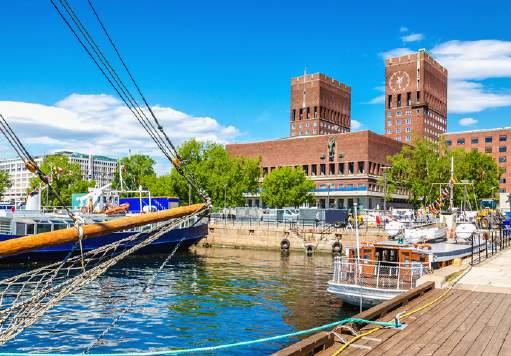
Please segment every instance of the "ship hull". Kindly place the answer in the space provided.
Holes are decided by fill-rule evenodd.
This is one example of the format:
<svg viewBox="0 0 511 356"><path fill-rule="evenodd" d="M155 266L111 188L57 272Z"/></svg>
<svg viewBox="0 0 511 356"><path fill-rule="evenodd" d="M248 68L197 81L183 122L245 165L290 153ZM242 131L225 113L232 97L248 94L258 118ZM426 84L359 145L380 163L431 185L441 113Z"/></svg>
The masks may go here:
<svg viewBox="0 0 511 356"><path fill-rule="evenodd" d="M180 249L186 249L200 241L204 237L206 236L208 231L207 224L203 223L191 227L177 228L169 231L149 245L137 251L137 254L160 253L170 252L180 241ZM61 245L51 246L12 256L4 257L0 258L0 263L13 262L32 262L58 260L66 256L74 247L76 243L66 243ZM130 232L117 232L98 237L82 240L84 252L93 250L126 238L134 234L131 230ZM21 237L20 235L0 234L0 241Z"/></svg>

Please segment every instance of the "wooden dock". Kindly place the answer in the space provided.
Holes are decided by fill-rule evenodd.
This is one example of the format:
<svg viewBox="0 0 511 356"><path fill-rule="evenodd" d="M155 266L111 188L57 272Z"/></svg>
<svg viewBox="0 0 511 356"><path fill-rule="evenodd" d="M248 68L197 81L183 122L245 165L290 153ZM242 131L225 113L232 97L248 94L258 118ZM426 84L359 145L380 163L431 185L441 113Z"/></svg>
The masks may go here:
<svg viewBox="0 0 511 356"><path fill-rule="evenodd" d="M401 320L408 326L404 329L380 329L349 344L341 354L354 355L495 355L511 355L511 294L478 292L467 290L451 289L447 293L445 289L431 289L417 298L404 295L370 309L356 316L372 320L389 321L401 312L414 310L438 300L433 304ZM343 345L333 333L323 332L312 336L279 352L278 355L335 355ZM392 311L377 318L370 318L371 314L381 311L382 307ZM358 331L359 334L372 330L375 326L367 325ZM405 304L395 308L391 307L397 303ZM342 336L349 340L352 336L343 334ZM404 303L400 298L406 297Z"/></svg>

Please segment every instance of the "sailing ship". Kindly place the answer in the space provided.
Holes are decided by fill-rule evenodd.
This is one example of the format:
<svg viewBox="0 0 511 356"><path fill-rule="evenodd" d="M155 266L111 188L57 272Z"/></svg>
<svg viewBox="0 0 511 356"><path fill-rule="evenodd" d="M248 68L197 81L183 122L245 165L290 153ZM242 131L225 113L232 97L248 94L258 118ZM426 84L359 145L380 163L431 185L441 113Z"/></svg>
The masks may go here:
<svg viewBox="0 0 511 356"><path fill-rule="evenodd" d="M45 233L52 233L68 229L76 229L74 221L63 211L45 212L41 208L41 192L28 196L24 209L17 209L13 206L9 209L0 209L0 243L26 236L32 236ZM136 218L141 214L147 215L148 212L162 212L172 207L163 205L149 195L149 198L136 198L140 203L133 210L123 199L119 199L119 192L111 189L109 185L93 190L77 199L80 203L75 209L75 213L82 218L85 225L94 224L104 224L124 218ZM195 217L179 224L176 228L166 232L158 239L137 253L148 253L169 252L180 242L180 248L185 249L197 242L207 235L208 222L206 218ZM76 248L75 241L61 244L44 246L33 250L18 254L0 257L0 262L36 262L61 259ZM139 225L116 231L112 231L93 238L82 239L82 251L87 252L119 241L137 233L141 234L141 238L155 229L161 222L156 222L143 225Z"/></svg>

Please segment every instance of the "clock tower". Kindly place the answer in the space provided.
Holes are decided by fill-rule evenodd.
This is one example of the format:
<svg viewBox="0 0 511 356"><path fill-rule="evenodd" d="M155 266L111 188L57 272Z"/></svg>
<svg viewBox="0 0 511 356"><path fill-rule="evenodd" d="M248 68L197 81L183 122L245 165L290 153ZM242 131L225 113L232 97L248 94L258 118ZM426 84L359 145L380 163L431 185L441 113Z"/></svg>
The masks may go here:
<svg viewBox="0 0 511 356"><path fill-rule="evenodd" d="M426 139L437 142L441 134L447 132L447 70L443 67L425 50L420 50L419 52L397 57L386 59L385 64L386 79L385 92L385 135L402 142L411 143L419 139Z"/></svg>

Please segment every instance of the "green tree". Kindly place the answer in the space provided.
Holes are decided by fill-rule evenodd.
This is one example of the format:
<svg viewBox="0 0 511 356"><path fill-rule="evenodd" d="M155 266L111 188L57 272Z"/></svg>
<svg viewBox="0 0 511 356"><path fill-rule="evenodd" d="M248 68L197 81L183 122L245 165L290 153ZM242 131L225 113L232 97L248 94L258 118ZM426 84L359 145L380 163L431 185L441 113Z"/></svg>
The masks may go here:
<svg viewBox="0 0 511 356"><path fill-rule="evenodd" d="M6 171L0 171L0 201L5 192L12 184L9 175Z"/></svg>
<svg viewBox="0 0 511 356"><path fill-rule="evenodd" d="M204 188L212 200L214 206L235 206L244 205L243 193L256 191L259 183L260 171L259 160L250 158L238 157L231 157L222 145L214 143L205 143L192 139L182 144L178 149L180 155L189 172L194 176L198 186ZM183 202L188 202L190 191L192 203L200 201L194 189L191 189L185 178L181 176L174 168L170 173L171 189Z"/></svg>
<svg viewBox="0 0 511 356"><path fill-rule="evenodd" d="M138 190L139 188L148 177L157 177L153 167L155 163L155 161L147 155L136 154L120 159L118 166L113 178L112 185L113 189L121 189L120 176L122 176L123 183L121 187L125 190ZM120 175L118 170L122 170Z"/></svg>
<svg viewBox="0 0 511 356"><path fill-rule="evenodd" d="M424 140L418 140L414 146L405 146L402 151L388 158L392 167L388 172L387 188L388 194L395 192L398 187L406 188L410 195L410 202L416 207L429 204L437 198L439 193L439 187L433 183L448 183L451 176L451 158L454 157L454 176L456 183L465 180L474 184L468 189L469 197L472 202L477 199L488 197L499 185L499 177L503 173L491 156L475 151L467 151L460 149L449 151L444 142L434 143ZM463 187L457 186L455 190L455 200L458 205L463 198Z"/></svg>
<svg viewBox="0 0 511 356"><path fill-rule="evenodd" d="M142 182L142 186L150 191L152 196L172 196L175 194L172 190L171 178L170 174L166 174L159 176L153 175L142 177L141 184Z"/></svg>
<svg viewBox="0 0 511 356"><path fill-rule="evenodd" d="M68 157L61 155L51 155L45 157L40 168L48 178L53 188L58 192L66 206L71 206L71 195L74 193L87 193L89 187L95 187L95 181L88 181L83 179L79 164L70 162ZM53 192L48 191L48 203L46 203L46 193L42 197L42 205L55 206L60 206L61 204L58 200ZM30 181L29 193L43 184L38 177L33 177Z"/></svg>
<svg viewBox="0 0 511 356"><path fill-rule="evenodd" d="M313 182L306 177L304 172L301 168L281 167L271 171L263 180L261 198L270 208L281 208L287 206L297 207L305 203L309 203L313 202L313 198L311 191L315 186Z"/></svg>

